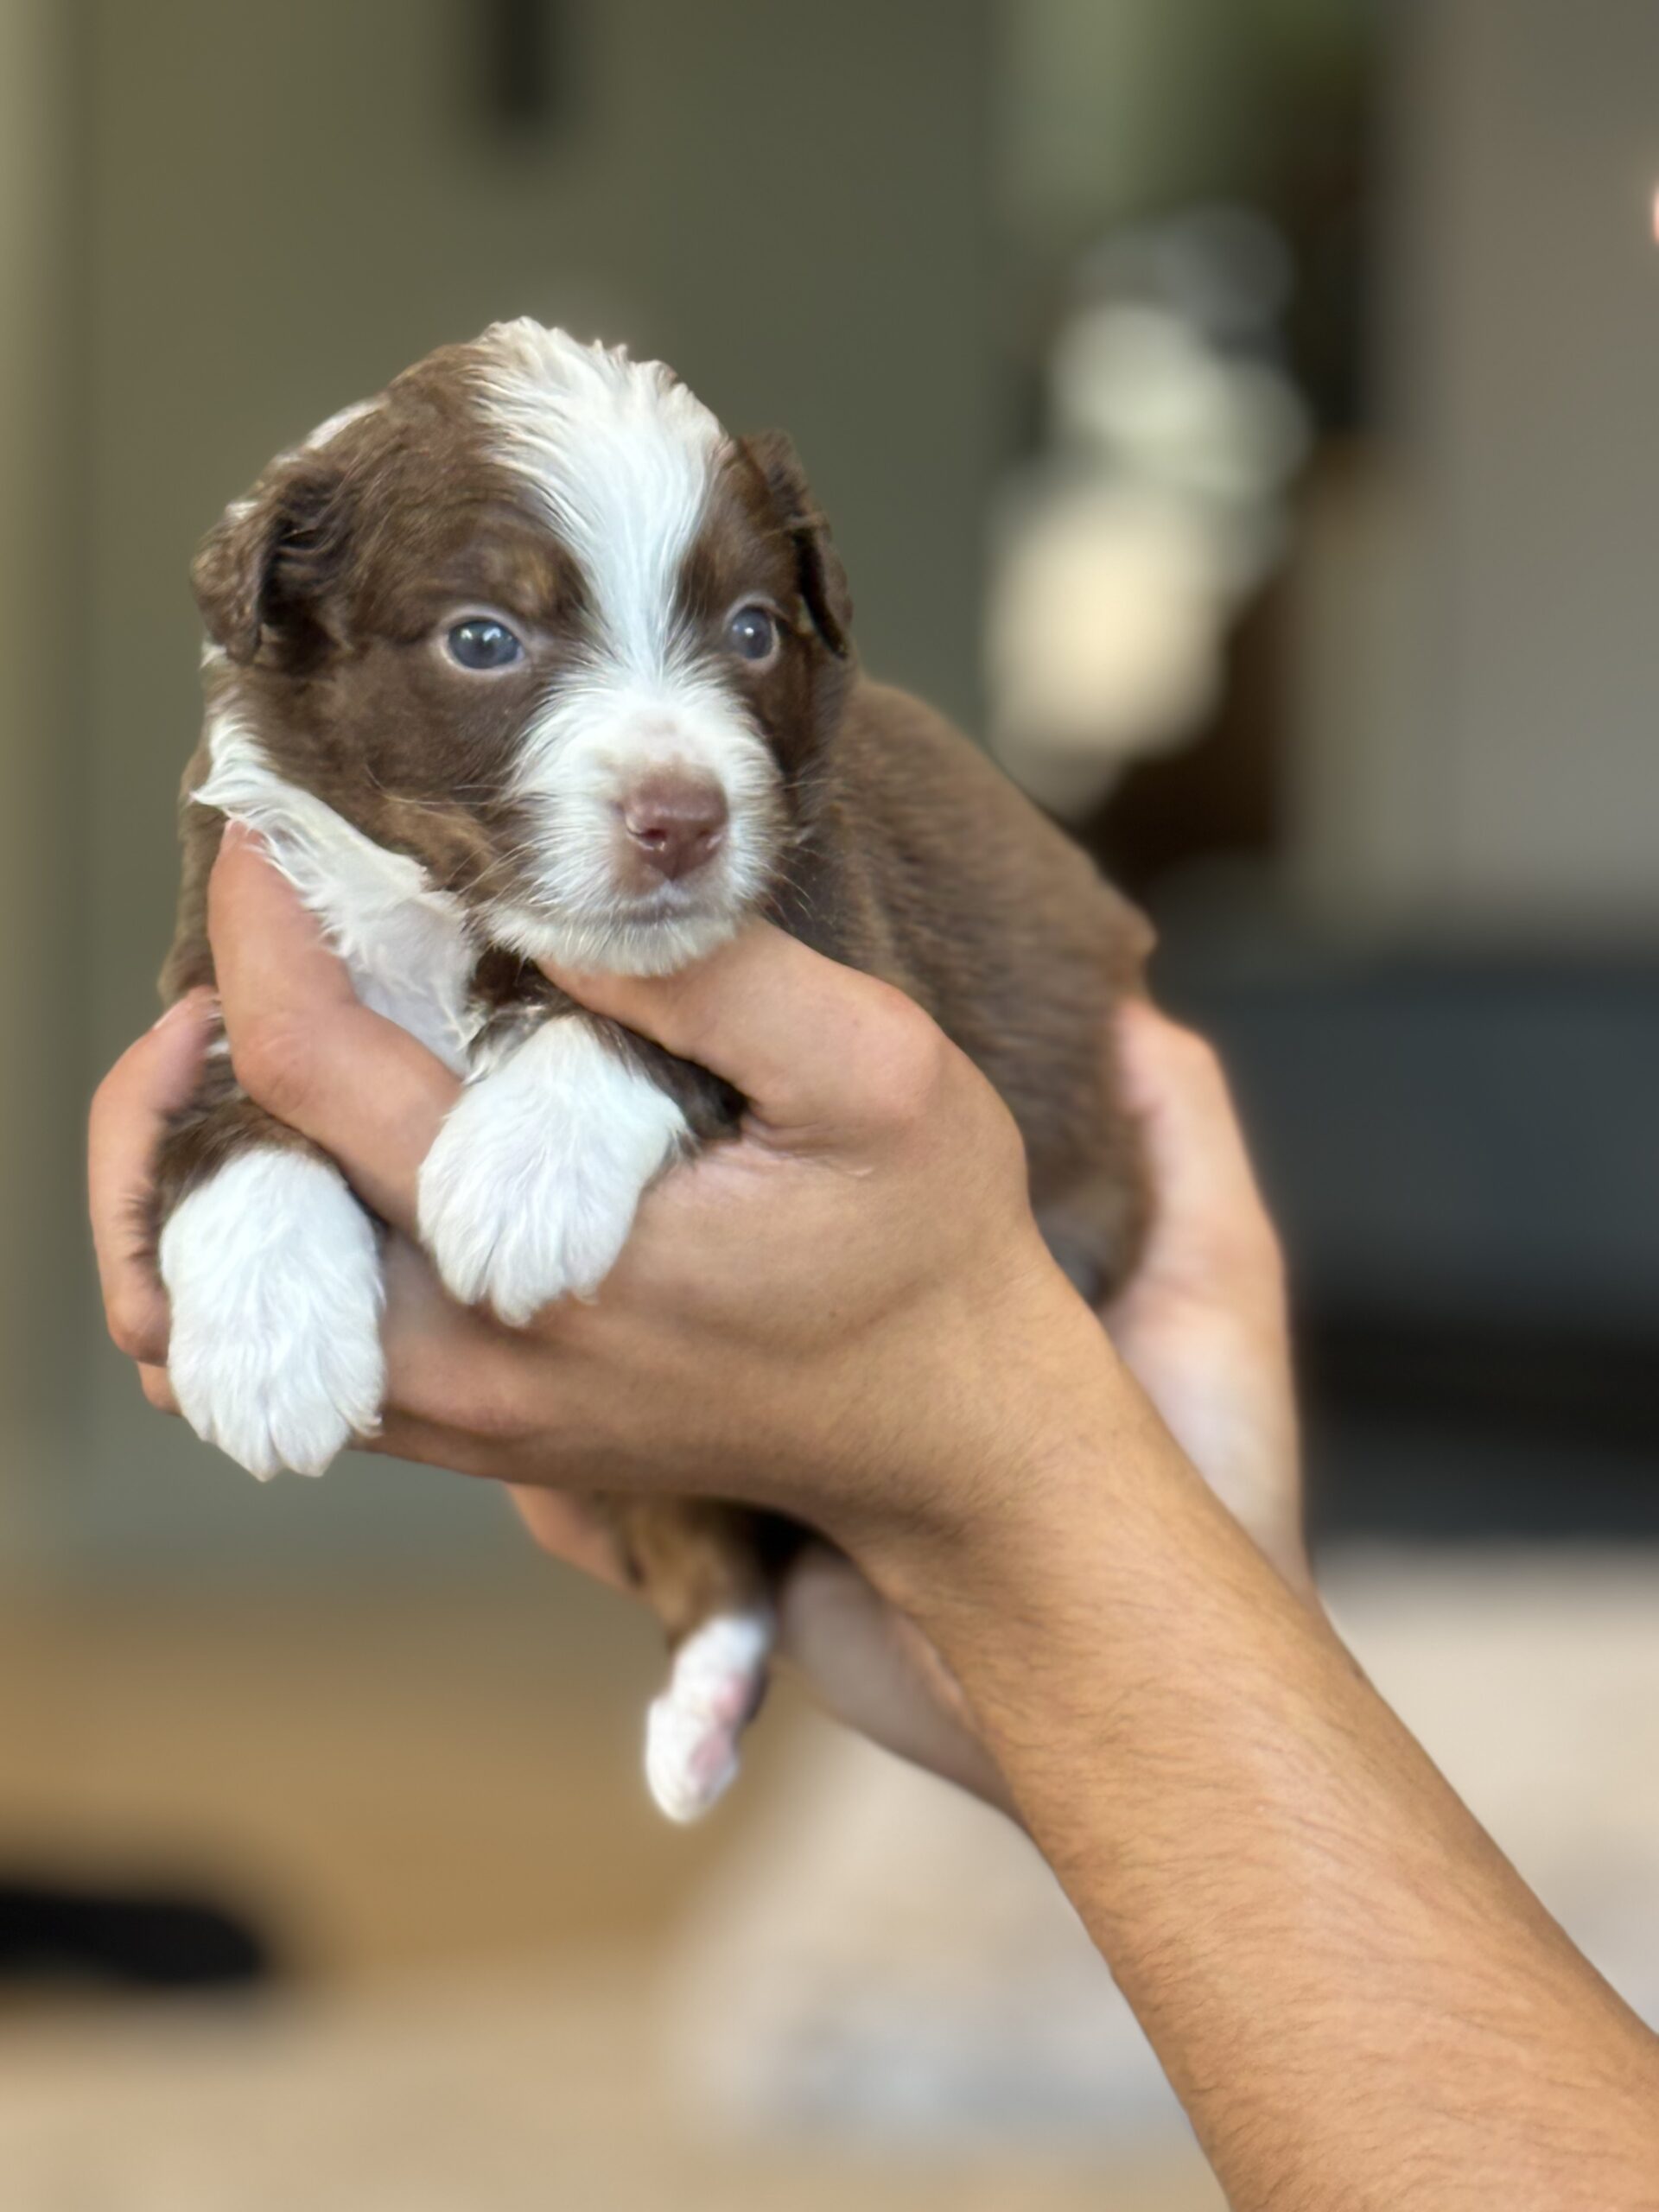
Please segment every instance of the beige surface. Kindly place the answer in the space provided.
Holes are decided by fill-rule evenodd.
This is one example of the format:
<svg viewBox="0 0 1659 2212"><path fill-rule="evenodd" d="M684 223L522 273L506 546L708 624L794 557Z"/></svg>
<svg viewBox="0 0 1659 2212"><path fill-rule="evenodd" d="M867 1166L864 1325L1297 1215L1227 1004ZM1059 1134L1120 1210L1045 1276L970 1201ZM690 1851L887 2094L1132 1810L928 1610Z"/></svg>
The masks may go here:
<svg viewBox="0 0 1659 2212"><path fill-rule="evenodd" d="M1215 2212L1220 2200L1193 2156L1173 2174L1144 2164L1007 2153L957 2160L841 2152L824 2143L742 2144L707 2135L667 2093L653 2058L648 1983L625 1965L575 1959L518 1985L429 1982L336 2003L275 2010L239 2021L177 2018L142 2026L39 2030L25 2047L1 2037L0 2192L10 2212Z"/></svg>
<svg viewBox="0 0 1659 2212"><path fill-rule="evenodd" d="M22 2212L508 2212L556 2205L561 2212L861 2210L1213 2212L1218 2198L1189 2148L1167 2170L1101 2152L845 2151L817 2135L746 2140L699 2120L664 1998L687 1912L734 1841L765 1833L811 1724L785 1697L765 1717L741 1787L715 1821L690 1834L668 1829L648 1808L637 1775L637 1726L658 1661L648 1626L562 1575L541 1572L493 1587L296 1596L173 1592L52 1604L14 1597L0 1605L0 1859L111 1875L185 1875L255 1907L303 1971L282 1998L226 2008L12 1998L0 2006L0 2207Z"/></svg>
<svg viewBox="0 0 1659 2212"><path fill-rule="evenodd" d="M261 1913L297 1964L324 1978L543 1950L569 1939L651 1939L721 1846L721 1827L673 1832L651 1812L638 1775L638 1735L659 1663L651 1624L558 1570L537 1567L490 1585L317 1592L160 1590L51 1602L14 1596L0 1605L0 1853L102 1874L137 1870L200 1879ZM768 1745L763 1735L753 1762L763 1789ZM741 1796L726 1830L746 1815Z"/></svg>
<svg viewBox="0 0 1659 2212"><path fill-rule="evenodd" d="M741 1789L706 1828L671 1832L649 1811L637 1773L639 1716L659 1663L649 1625L559 1573L529 1569L490 1586L296 1596L171 1592L81 1601L0 1600L0 1863L184 1875L256 1907L301 1969L278 1999L215 2010L21 1998L0 2004L0 2212L502 2212L656 2208L951 2212L1214 2212L1219 2199L1190 2144L1153 2160L1128 2060L1000 1859L1006 1838L943 1833L909 1801L843 1782L845 1758L801 1773L813 1723L785 1696L764 1716ZM1330 1592L1359 1656L1552 1907L1634 2002L1659 2015L1659 1560L1587 1554L1425 1559L1376 1554L1338 1566ZM1087 2132L1029 2122L1025 2148L994 2150L996 2034L1031 2044L1071 2007L1077 2032L1054 2050ZM936 2089L932 2119L880 2139L869 2123L902 2064ZM848 2134L798 2125L802 2082Z"/></svg>

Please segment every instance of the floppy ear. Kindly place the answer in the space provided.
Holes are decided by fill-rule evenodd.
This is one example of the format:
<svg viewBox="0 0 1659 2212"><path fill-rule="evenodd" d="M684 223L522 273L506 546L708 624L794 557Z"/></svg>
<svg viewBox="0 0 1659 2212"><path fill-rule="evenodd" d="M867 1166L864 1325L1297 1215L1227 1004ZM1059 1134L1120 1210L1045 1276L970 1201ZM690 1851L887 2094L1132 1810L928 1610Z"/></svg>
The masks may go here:
<svg viewBox="0 0 1659 2212"><path fill-rule="evenodd" d="M782 524L795 545L801 594L820 636L834 654L845 658L851 648L852 603L844 568L831 540L829 526L813 498L791 440L783 432L760 433L744 441L746 449L766 480Z"/></svg>
<svg viewBox="0 0 1659 2212"><path fill-rule="evenodd" d="M345 543L343 481L338 467L303 453L273 463L245 498L232 503L200 548L192 568L192 584L209 636L238 664L252 662L267 632L292 633L317 620L318 601L337 573Z"/></svg>

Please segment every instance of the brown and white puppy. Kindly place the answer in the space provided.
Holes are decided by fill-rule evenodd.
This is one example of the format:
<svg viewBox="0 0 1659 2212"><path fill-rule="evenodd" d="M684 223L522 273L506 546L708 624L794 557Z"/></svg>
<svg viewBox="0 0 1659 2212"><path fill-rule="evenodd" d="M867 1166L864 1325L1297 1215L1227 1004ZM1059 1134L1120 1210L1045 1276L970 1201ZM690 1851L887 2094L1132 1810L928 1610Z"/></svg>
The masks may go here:
<svg viewBox="0 0 1659 2212"><path fill-rule="evenodd" d="M626 1242L641 1192L677 1156L732 1129L742 1103L720 1081L571 1005L535 964L662 974L704 955L758 910L830 955L895 982L926 1007L997 1084L1024 1133L1035 1205L1071 1260L1109 1286L1132 1263L1143 1206L1135 1147L1109 1077L1107 1012L1138 979L1145 928L1075 849L929 709L855 674L845 575L786 439L734 439L670 372L519 321L437 353L275 461L205 542L194 575L207 629L206 730L185 781L183 891L164 995L212 981L205 884L226 819L249 823L325 925L364 1000L418 1036L467 1083L422 1172L419 1230L448 1289L519 1325L551 1300L595 1294ZM164 1147L156 1198L159 1262L172 1303L171 1380L195 1430L263 1478L284 1467L315 1474L381 1414L379 1231L331 1162L245 1097L221 1043ZM619 1502L618 1533L677 1654L648 1730L647 1776L661 1806L689 1819L720 1794L763 1684L771 1631L762 1526L733 1509Z"/></svg>

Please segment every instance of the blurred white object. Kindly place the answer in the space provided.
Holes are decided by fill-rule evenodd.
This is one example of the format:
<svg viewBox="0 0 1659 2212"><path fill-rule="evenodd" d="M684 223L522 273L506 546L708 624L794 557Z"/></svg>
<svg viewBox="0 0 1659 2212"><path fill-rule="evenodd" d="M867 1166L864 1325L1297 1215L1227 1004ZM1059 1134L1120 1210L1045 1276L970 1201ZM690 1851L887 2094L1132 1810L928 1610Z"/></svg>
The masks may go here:
<svg viewBox="0 0 1659 2212"><path fill-rule="evenodd" d="M1090 812L1128 760L1170 750L1207 720L1220 699L1224 635L1233 611L1260 571L1262 549L1243 533L1224 531L1195 502L1132 479L1085 478L1054 488L1005 524L988 619L987 658L995 752L1032 796L1064 819Z"/></svg>
<svg viewBox="0 0 1659 2212"><path fill-rule="evenodd" d="M1288 266L1276 234L1242 211L1215 210L1129 235L1097 257L1095 276L1109 296L1077 312L1058 338L1050 365L1051 454L1012 486L995 525L987 656L993 749L1028 791L1060 816L1081 816L1097 804L1129 760L1172 748L1197 732L1217 705L1227 631L1275 563L1283 541L1283 491L1306 456L1310 425L1298 394L1262 345L1288 291Z"/></svg>
<svg viewBox="0 0 1659 2212"><path fill-rule="evenodd" d="M1115 2133L1156 2120L1176 2130L1185 2126L1152 2054L1071 1907L1026 1837L999 1815L849 1735L814 1736L779 1802L715 1875L672 1972L668 2014L671 2057L690 2109L740 2133L820 2133L942 2146Z"/></svg>
<svg viewBox="0 0 1659 2212"><path fill-rule="evenodd" d="M1654 574L1659 474L1653 365L1659 278L1642 204L1655 156L1653 86L1659 79L1659 9L1632 5L1591 14L1555 0L1448 0L1388 10L1389 60L1379 80L1376 341L1368 371L1380 435L1362 457L1368 482L1337 487L1297 581L1286 769L1296 884L1321 925L1363 933L1517 946L1659 944L1659 742L1656 742Z"/></svg>
<svg viewBox="0 0 1659 2212"><path fill-rule="evenodd" d="M939 2151L967 2141L1158 2137L1185 2125L1137 2026L1052 1878L1022 1835L995 1814L851 1738L814 1739L798 1779L716 1873L673 1968L671 2056L688 2105L719 2128L899 2139ZM1447 1554L1356 1552L1323 1578L1333 1612L1360 1662L1569 1932L1639 2012L1659 2022L1659 1556L1580 1554Z"/></svg>
<svg viewBox="0 0 1659 2212"><path fill-rule="evenodd" d="M1061 335L1051 367L1055 427L1069 441L1082 441L1130 473L1206 500L1244 504L1273 499L1303 461L1309 439L1305 410L1282 372L1264 362L1218 352L1200 332L1166 308L1115 303L1075 317Z"/></svg>

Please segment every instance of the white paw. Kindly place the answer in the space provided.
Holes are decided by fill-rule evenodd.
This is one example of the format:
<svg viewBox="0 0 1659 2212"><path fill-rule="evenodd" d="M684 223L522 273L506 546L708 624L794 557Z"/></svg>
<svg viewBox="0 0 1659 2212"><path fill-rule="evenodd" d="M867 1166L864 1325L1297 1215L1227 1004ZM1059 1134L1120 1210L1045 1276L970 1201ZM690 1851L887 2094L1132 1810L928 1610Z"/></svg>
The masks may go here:
<svg viewBox="0 0 1659 2212"><path fill-rule="evenodd" d="M163 1226L158 1259L172 1307L168 1370L181 1410L194 1431L263 1480L286 1468L316 1476L355 1435L372 1433L378 1425L385 1382L378 1325L383 1295L375 1228L335 1170L311 1154L272 1147L240 1154L181 1202Z"/></svg>
<svg viewBox="0 0 1659 2212"><path fill-rule="evenodd" d="M775 1627L768 1611L716 1615L687 1637L675 1655L669 1686L651 1707L647 1722L645 1771L652 1798L671 1820L685 1825L702 1816L722 1795L738 1770L738 1742L764 1691Z"/></svg>
<svg viewBox="0 0 1659 2212"><path fill-rule="evenodd" d="M421 1169L418 1195L419 1232L450 1294L467 1305L486 1300L503 1320L518 1326L560 1296L591 1294L607 1274L626 1241L640 1194L687 1138L687 1124L675 1103L615 1054L581 1019L556 1017L537 1030L504 1063L467 1084Z"/></svg>

